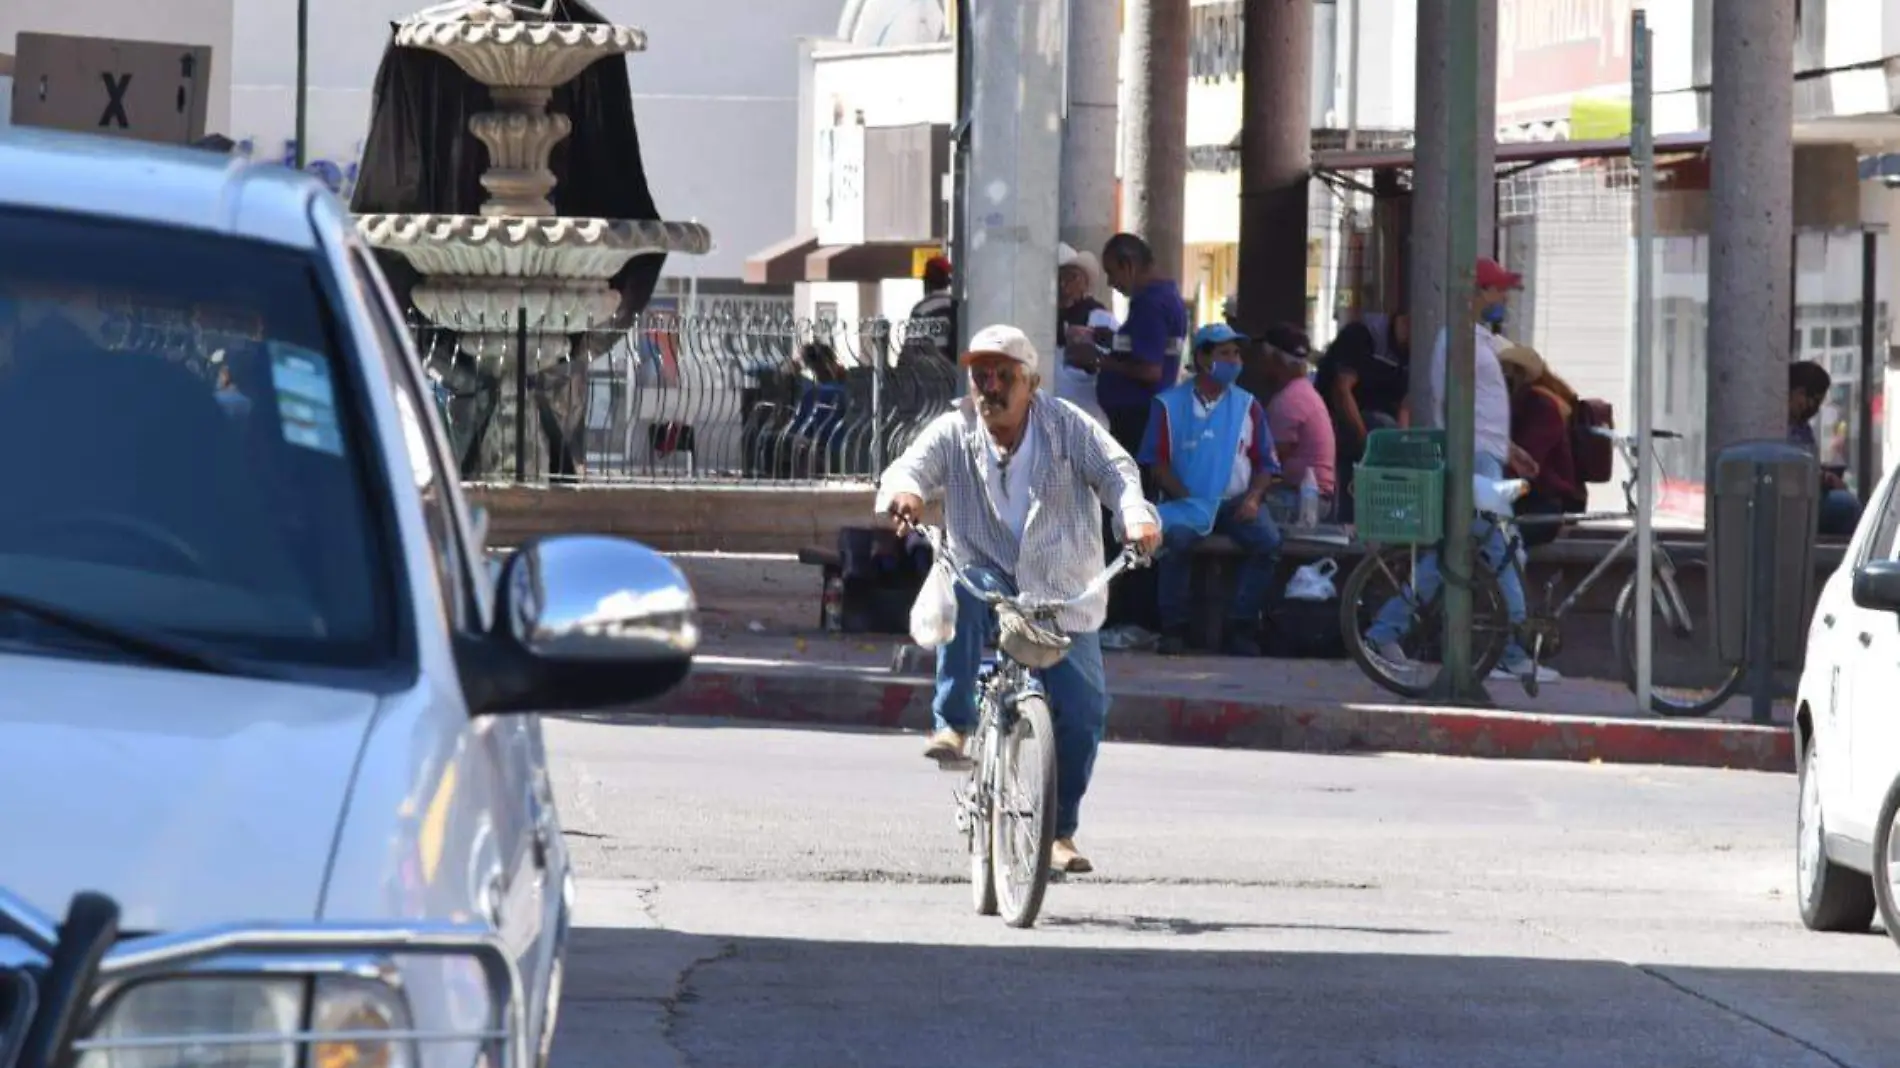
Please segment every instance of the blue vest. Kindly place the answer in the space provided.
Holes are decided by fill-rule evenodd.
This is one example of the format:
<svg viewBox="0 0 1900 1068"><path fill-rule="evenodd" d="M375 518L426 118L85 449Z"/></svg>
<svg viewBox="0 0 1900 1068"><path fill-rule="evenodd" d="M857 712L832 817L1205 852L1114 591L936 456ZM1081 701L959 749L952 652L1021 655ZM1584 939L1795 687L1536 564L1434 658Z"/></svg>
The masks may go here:
<svg viewBox="0 0 1900 1068"><path fill-rule="evenodd" d="M1203 536L1211 532L1230 479L1254 398L1238 386L1229 386L1204 420L1198 417L1199 402L1195 393L1195 382L1191 380L1161 393L1157 399L1166 412L1169 435L1169 467L1189 492L1189 498L1166 501L1157 507L1165 530L1184 526Z"/></svg>

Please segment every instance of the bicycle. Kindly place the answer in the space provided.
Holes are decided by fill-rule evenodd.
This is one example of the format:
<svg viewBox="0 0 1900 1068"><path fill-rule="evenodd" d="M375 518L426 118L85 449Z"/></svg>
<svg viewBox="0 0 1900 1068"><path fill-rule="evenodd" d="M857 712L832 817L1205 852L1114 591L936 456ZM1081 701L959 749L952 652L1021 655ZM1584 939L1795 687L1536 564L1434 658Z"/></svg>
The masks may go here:
<svg viewBox="0 0 1900 1068"><path fill-rule="evenodd" d="M956 828L967 838L974 909L980 915L999 915L1013 928L1033 926L1050 880L1057 802L1057 754L1052 711L1037 673L1056 666L1067 654L1072 641L1053 626L1057 611L1100 593L1120 573L1148 562L1132 544L1078 594L1064 600L1044 601L992 592L976 585L938 528L914 525L933 550L933 566L945 568L956 584L990 607L996 618L996 657L986 657L977 679L979 723L970 740L969 777L954 793ZM1022 771L1031 769L1038 779L1033 787L1023 787Z"/></svg>
<svg viewBox="0 0 1900 1068"><path fill-rule="evenodd" d="M1631 475L1622 484L1626 510L1518 516L1480 509L1479 518L1498 525L1506 538L1502 562L1494 567L1473 554L1473 672L1483 678L1497 666L1512 635L1531 657L1531 670L1519 677L1528 696L1538 695L1537 665L1557 654L1562 644L1561 621L1618 560L1636 553L1637 531L1632 527L1585 576L1558 601L1557 578L1545 585L1543 611L1533 611L1527 589L1527 619L1514 628L1509 625L1499 580L1507 568L1514 571L1522 586L1525 570L1523 528L1539 526L1570 526L1593 521L1634 519L1639 512L1635 494L1640 461L1635 437L1599 428L1595 432L1614 441ZM1341 591L1341 624L1348 651L1363 672L1381 686L1403 697L1423 697L1431 681L1397 675L1402 668L1366 645L1365 636L1370 620L1365 617L1367 588L1381 575L1391 579L1395 595L1413 601L1412 587L1397 576L1415 562L1418 546L1372 547L1348 577ZM1722 666L1707 686L1673 687L1652 684L1651 710L1666 717L1701 717L1715 711L1737 691L1746 675L1742 666ZM1653 633L1692 640L1696 632L1693 614L1677 583L1677 565L1663 542L1652 542L1653 598L1659 617ZM1619 592L1612 621L1612 650L1626 686L1637 688L1635 626L1637 576L1632 575ZM1412 660L1423 659L1437 639L1443 586L1426 605L1415 611L1405 639L1421 651L1405 650ZM1679 440L1680 434L1656 429L1655 440ZM1649 460L1662 467L1652 446ZM1385 597L1369 607L1375 613Z"/></svg>

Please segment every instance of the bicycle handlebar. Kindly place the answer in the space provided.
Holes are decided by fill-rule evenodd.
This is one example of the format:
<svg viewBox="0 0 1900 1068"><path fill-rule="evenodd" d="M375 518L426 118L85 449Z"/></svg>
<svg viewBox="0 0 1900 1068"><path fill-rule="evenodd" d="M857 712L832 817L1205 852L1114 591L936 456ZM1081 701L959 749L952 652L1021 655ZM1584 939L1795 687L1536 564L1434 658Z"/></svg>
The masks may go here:
<svg viewBox="0 0 1900 1068"><path fill-rule="evenodd" d="M1147 559L1135 544L1125 545L1110 564L1086 585L1082 591L1071 597L1051 600L1033 600L1020 595L1011 596L980 588L968 579L965 565L949 547L946 539L939 528L925 524L907 524L930 544L934 558L933 566L945 567L958 585L980 600L991 606L1008 604L1029 615L1055 611L1095 596L1124 571L1146 564Z"/></svg>

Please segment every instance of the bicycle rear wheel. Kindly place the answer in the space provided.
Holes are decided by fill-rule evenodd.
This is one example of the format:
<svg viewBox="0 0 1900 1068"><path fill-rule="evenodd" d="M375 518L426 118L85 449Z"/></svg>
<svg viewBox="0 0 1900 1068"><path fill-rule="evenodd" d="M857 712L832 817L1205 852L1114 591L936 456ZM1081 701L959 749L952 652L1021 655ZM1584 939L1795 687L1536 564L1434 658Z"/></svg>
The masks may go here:
<svg viewBox="0 0 1900 1068"><path fill-rule="evenodd" d="M1001 737L996 762L997 776L992 806L994 884L1000 912L1009 927L1026 928L1035 923L1049 882L1057 803L1057 760L1052 714L1044 698L1031 694L1018 700L1009 730Z"/></svg>
<svg viewBox="0 0 1900 1068"><path fill-rule="evenodd" d="M1412 585L1415 560L1423 552L1404 545L1368 551L1349 575L1340 593L1342 639L1351 657L1367 677L1393 693L1406 698L1425 697L1438 673L1432 667L1442 655L1442 584L1429 601L1420 604ZM1482 680L1497 666L1512 631L1496 571L1474 555L1472 660L1476 677ZM1399 643L1408 663L1396 662L1366 644L1366 633L1383 606L1392 598L1402 598L1408 612L1403 637Z"/></svg>
<svg viewBox="0 0 1900 1068"><path fill-rule="evenodd" d="M1659 579L1652 593L1656 602L1651 630L1656 646L1652 659L1651 711L1662 716L1676 718L1706 717L1717 710L1739 691L1745 677L1745 667L1721 665L1707 646L1708 632L1696 630L1685 606L1680 606L1681 618ZM1635 623L1636 579L1632 576L1618 595L1612 630L1614 653L1625 683L1633 694L1637 689ZM1664 643L1672 639L1677 643L1673 649Z"/></svg>

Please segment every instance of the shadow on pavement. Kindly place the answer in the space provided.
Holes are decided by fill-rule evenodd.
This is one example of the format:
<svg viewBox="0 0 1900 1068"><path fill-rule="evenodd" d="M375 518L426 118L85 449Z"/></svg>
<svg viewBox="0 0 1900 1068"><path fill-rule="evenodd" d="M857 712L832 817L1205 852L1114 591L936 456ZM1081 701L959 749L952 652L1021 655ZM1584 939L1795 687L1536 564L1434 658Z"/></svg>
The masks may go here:
<svg viewBox="0 0 1900 1068"><path fill-rule="evenodd" d="M1900 1050L1900 976L1763 969L1636 967L1610 961L1364 953L1223 951L1198 941L1195 950L1096 949L1048 944L1063 925L1021 933L985 926L981 936L1018 943L1004 946L936 945L709 937L649 929L577 929L573 934L558 1068L619 1068L610 1036L572 1037L578 1006L618 1020L642 1010L622 977L659 966L672 971L671 987L646 999L671 1042L694 1068L988 1068L1073 1065L1094 1068L1311 1068L1523 1066L1701 1068L1891 1066ZM969 933L968 923L946 921L950 938ZM1159 941L1174 934L1163 920L1154 930Z"/></svg>

